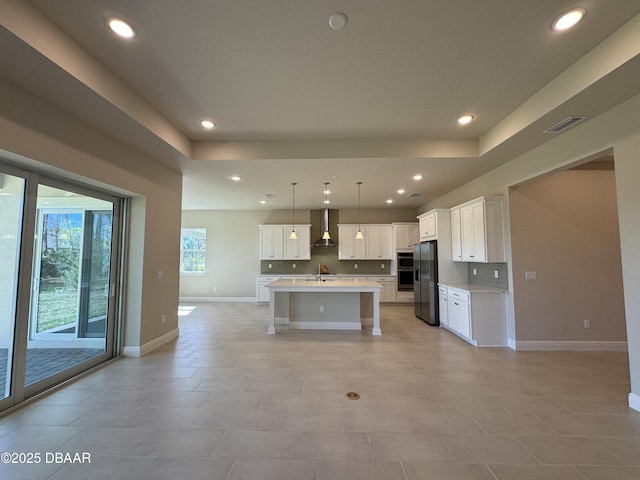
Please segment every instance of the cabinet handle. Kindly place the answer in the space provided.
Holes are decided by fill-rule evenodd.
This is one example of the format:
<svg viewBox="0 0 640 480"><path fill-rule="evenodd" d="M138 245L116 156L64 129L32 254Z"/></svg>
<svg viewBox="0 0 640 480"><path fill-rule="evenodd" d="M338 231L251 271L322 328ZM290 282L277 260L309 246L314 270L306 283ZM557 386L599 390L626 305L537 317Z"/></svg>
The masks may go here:
<svg viewBox="0 0 640 480"><path fill-rule="evenodd" d="M460 305L456 302L454 302L454 305L458 306Z"/></svg>
<svg viewBox="0 0 640 480"><path fill-rule="evenodd" d="M474 255L470 255L470 258L474 258L475 256Z"/></svg>

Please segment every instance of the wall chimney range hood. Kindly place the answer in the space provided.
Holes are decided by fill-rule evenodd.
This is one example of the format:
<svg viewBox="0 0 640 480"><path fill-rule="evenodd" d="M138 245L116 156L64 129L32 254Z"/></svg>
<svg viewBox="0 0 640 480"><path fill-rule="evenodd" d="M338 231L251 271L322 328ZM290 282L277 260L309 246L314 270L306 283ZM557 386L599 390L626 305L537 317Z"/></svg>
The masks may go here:
<svg viewBox="0 0 640 480"><path fill-rule="evenodd" d="M337 245L336 242L331 239L328 234L329 230L329 209L325 208L323 211L323 223L321 226L322 235L319 239L312 243L311 247L334 247Z"/></svg>

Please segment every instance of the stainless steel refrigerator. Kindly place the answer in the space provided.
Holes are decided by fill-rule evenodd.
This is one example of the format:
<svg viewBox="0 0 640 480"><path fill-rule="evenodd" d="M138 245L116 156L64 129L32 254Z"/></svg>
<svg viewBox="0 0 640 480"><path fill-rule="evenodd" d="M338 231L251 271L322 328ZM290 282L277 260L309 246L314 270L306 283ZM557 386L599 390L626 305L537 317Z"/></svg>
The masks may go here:
<svg viewBox="0 0 640 480"><path fill-rule="evenodd" d="M414 307L416 316L430 325L439 326L438 289L437 246L437 241L429 241L413 245L414 290Z"/></svg>

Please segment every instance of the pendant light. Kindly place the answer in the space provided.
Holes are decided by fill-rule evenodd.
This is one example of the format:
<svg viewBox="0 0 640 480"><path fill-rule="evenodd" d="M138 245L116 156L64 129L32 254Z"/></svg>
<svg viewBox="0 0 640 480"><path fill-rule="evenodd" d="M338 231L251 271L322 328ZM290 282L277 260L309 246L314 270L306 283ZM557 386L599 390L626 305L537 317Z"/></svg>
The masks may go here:
<svg viewBox="0 0 640 480"><path fill-rule="evenodd" d="M331 202L328 199L328 195L330 192L329 187L328 189L329 183L327 182L324 183L325 188L324 190L325 198L324 202L325 206L325 212L328 208L328 204ZM329 231L328 218L325 224L325 230L322 236L323 241L324 240L331 240L330 233L329 235Z"/></svg>
<svg viewBox="0 0 640 480"><path fill-rule="evenodd" d="M363 182L360 181L356 183L358 187L358 230L356 235L355 238L359 240L363 240L365 238L364 237L361 230L360 215L361 208L360 205L360 187Z"/></svg>
<svg viewBox="0 0 640 480"><path fill-rule="evenodd" d="M295 229L295 187L297 184L296 182L292 182L292 231L289 238L292 240L297 240L297 235Z"/></svg>

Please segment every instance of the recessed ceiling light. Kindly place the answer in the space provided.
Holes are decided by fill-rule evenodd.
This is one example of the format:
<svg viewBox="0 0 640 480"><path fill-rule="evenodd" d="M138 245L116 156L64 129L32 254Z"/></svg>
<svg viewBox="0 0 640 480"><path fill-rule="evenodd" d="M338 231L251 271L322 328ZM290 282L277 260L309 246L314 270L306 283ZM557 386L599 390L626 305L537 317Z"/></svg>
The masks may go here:
<svg viewBox="0 0 640 480"><path fill-rule="evenodd" d="M465 125L470 123L470 122L474 120L475 116L471 114L467 114L458 118L457 123L461 125Z"/></svg>
<svg viewBox="0 0 640 480"><path fill-rule="evenodd" d="M230 177L234 182L238 182L242 180L240 176L234 175Z"/></svg>
<svg viewBox="0 0 640 480"><path fill-rule="evenodd" d="M135 37L135 32L129 24L122 20L117 18L110 18L108 21L108 25L111 30L117 35L123 38L131 38Z"/></svg>
<svg viewBox="0 0 640 480"><path fill-rule="evenodd" d="M207 129L212 129L215 127L215 123L214 122L210 120L205 119L200 122L201 126Z"/></svg>
<svg viewBox="0 0 640 480"><path fill-rule="evenodd" d="M405 190L401 188L402 189L398 189L397 192L399 194L404 194L405 192Z"/></svg>
<svg viewBox="0 0 640 480"><path fill-rule="evenodd" d="M265 204L268 202L266 200L260 200L260 202L258 203Z"/></svg>
<svg viewBox="0 0 640 480"><path fill-rule="evenodd" d="M345 27L347 23L348 19L344 13L339 12L332 14L329 18L329 24L331 28L335 30L339 30Z"/></svg>
<svg viewBox="0 0 640 480"><path fill-rule="evenodd" d="M387 199L386 202L387 204L391 204L393 203L393 199Z"/></svg>
<svg viewBox="0 0 640 480"><path fill-rule="evenodd" d="M564 13L554 20L552 26L553 30L558 31L563 31L568 29L572 27L578 23L584 16L586 12L583 8L577 8Z"/></svg>
<svg viewBox="0 0 640 480"><path fill-rule="evenodd" d="M413 176L413 179L417 181L421 180L424 177L420 174L417 174Z"/></svg>

